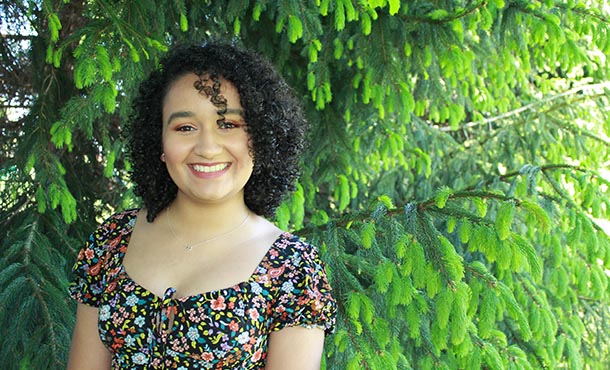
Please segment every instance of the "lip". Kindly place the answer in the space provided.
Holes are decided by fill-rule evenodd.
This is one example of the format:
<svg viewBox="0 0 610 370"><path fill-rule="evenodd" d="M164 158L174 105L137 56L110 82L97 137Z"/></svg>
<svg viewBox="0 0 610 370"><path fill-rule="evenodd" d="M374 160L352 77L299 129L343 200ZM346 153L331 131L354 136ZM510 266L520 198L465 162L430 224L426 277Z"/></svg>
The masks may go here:
<svg viewBox="0 0 610 370"><path fill-rule="evenodd" d="M219 177L226 173L232 165L230 162L218 162L214 163L198 163L188 164L191 171L196 177L204 179L209 179Z"/></svg>

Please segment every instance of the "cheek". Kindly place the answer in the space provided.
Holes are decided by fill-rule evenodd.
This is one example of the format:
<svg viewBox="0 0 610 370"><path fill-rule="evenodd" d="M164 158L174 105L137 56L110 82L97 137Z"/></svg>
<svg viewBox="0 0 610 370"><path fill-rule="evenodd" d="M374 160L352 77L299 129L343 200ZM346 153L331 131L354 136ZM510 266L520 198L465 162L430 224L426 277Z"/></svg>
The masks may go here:
<svg viewBox="0 0 610 370"><path fill-rule="evenodd" d="M253 160L253 155L252 151L248 148L245 149L244 148L240 154L240 157L241 167L248 169L249 169L253 168L254 158Z"/></svg>
<svg viewBox="0 0 610 370"><path fill-rule="evenodd" d="M163 145L163 152L165 155L165 162L168 164L180 161L183 156L184 158L184 151L185 151L183 147L169 143L164 142Z"/></svg>
<svg viewBox="0 0 610 370"><path fill-rule="evenodd" d="M253 145L252 140L249 139L244 150L244 156L247 157L250 162L253 162L254 160L254 149Z"/></svg>
<svg viewBox="0 0 610 370"><path fill-rule="evenodd" d="M167 156L171 150L172 145L168 145L168 141L164 130L162 134L161 141L163 153Z"/></svg>
<svg viewBox="0 0 610 370"><path fill-rule="evenodd" d="M252 137L249 134L247 137L247 142L248 154L251 159L254 160L254 145Z"/></svg>
<svg viewBox="0 0 610 370"><path fill-rule="evenodd" d="M172 156L172 157L184 155L184 153L192 149L192 142L179 137L175 135L165 135L165 133L162 137L162 144L163 152L166 153L166 156Z"/></svg>

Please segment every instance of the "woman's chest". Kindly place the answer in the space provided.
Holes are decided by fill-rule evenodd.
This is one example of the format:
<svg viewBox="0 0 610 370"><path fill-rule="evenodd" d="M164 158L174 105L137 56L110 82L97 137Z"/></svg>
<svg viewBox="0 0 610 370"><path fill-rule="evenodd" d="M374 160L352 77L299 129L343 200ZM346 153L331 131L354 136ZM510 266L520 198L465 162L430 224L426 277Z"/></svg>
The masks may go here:
<svg viewBox="0 0 610 370"><path fill-rule="evenodd" d="M273 302L272 292L256 281L245 282L234 287L178 299L173 298L174 290L169 288L162 297L156 296L133 281L127 276L122 276L110 285L114 289L107 289L103 295L99 310L99 330L102 341L116 356L137 359L150 363L171 358L173 363L212 364L222 361L224 366L240 364L247 359L256 359L262 361L266 352Z"/></svg>
<svg viewBox="0 0 610 370"><path fill-rule="evenodd" d="M197 249L189 250L161 237L155 238L140 233L133 235L120 264L133 280L158 296L162 296L166 289L171 286L176 290L175 297L185 297L234 286L250 279L260 266L269 262L267 256L270 250L275 248L273 244L277 238L277 234L271 239L262 240L240 239L231 240L221 244L209 245L204 245Z"/></svg>

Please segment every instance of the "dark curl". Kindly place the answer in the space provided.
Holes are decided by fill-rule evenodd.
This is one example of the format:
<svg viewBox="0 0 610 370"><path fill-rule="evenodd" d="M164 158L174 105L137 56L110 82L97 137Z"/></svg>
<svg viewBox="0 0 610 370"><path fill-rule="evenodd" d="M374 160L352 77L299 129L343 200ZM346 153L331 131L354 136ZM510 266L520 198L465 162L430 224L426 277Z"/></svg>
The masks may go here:
<svg viewBox="0 0 610 370"><path fill-rule="evenodd" d="M161 60L160 68L152 72L148 78L141 83L139 91L133 102L129 123L128 138L129 154L132 164L131 177L135 184L135 194L141 197L147 210L147 219L149 223L174 200L178 190L160 157L162 153L162 108L164 97L172 83L186 74L194 73L200 76L217 76L231 82L239 93L241 105L244 109L254 166L252 175L245 186L245 203L252 212L267 217L273 217L277 208L285 196L295 188L294 184L300 172L300 156L303 149L307 123L300 104L292 90L269 62L254 52L242 49L230 44L213 42L202 45L179 46L175 48Z"/></svg>

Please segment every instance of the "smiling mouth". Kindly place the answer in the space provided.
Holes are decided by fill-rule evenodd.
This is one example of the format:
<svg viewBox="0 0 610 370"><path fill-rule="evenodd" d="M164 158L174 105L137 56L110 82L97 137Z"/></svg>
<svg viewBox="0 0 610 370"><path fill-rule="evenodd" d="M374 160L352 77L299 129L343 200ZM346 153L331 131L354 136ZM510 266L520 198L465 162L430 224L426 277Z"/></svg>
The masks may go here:
<svg viewBox="0 0 610 370"><path fill-rule="evenodd" d="M218 172L223 170L229 167L230 163L222 163L224 164L208 165L207 166L201 165L193 165L192 167L195 171L205 173L209 173Z"/></svg>

